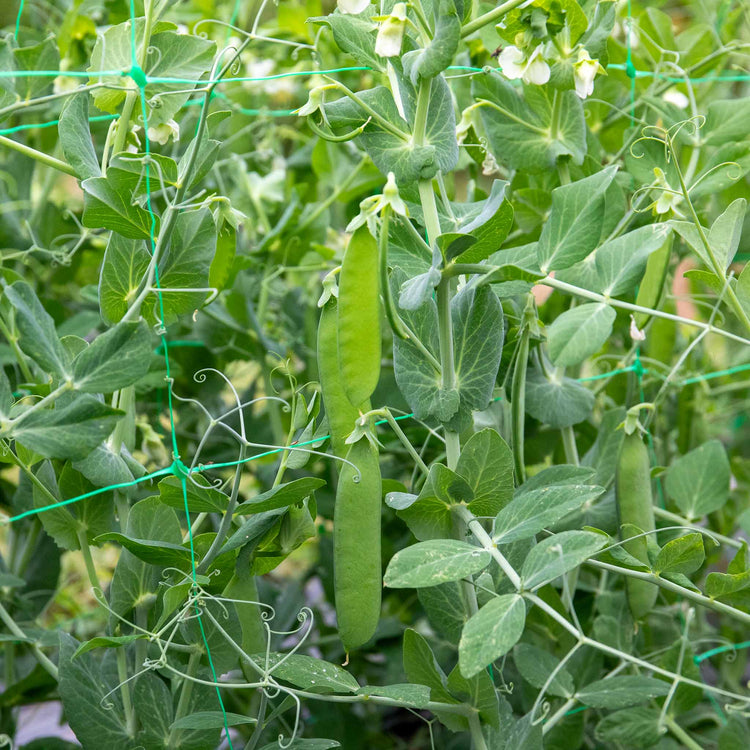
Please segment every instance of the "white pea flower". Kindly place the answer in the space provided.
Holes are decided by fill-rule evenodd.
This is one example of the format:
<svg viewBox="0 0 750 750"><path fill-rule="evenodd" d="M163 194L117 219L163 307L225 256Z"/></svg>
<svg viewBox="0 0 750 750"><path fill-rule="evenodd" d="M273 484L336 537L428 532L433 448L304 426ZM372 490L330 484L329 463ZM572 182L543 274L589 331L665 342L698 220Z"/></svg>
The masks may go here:
<svg viewBox="0 0 750 750"><path fill-rule="evenodd" d="M400 54L407 18L406 11L406 7L404 3L397 3L390 14L381 25L376 38L375 49L376 54L382 57L395 57Z"/></svg>
<svg viewBox="0 0 750 750"><path fill-rule="evenodd" d="M370 0L337 0L337 7L342 13L349 14L358 14L364 11L370 4Z"/></svg>
<svg viewBox="0 0 750 750"><path fill-rule="evenodd" d="M324 85L317 86L310 90L307 101L303 106L296 110L296 114L300 117L310 115L318 111L323 111L325 90L336 87L331 84Z"/></svg>
<svg viewBox="0 0 750 750"><path fill-rule="evenodd" d="M165 123L152 127L148 127L148 136L149 140L154 141L162 145L166 145L170 138L175 142L179 139L180 133L180 129L178 124L173 118Z"/></svg>
<svg viewBox="0 0 750 750"><path fill-rule="evenodd" d="M657 214L664 214L674 209L675 213L680 214L676 207L683 200L683 196L675 191L669 184L662 169L655 167L654 170L657 185L661 188L658 192L659 196L653 208Z"/></svg>
<svg viewBox="0 0 750 750"><path fill-rule="evenodd" d="M594 87L594 80L598 72L605 72L598 61L591 58L587 50L581 49L578 55L578 60L574 65L574 72L575 92L581 99L585 99L593 93Z"/></svg>
<svg viewBox="0 0 750 750"><path fill-rule="evenodd" d="M646 335L644 331L640 330L637 325L635 319L632 314L630 317L631 322L630 325L630 336L633 341L643 341L646 339Z"/></svg>
<svg viewBox="0 0 750 750"><path fill-rule="evenodd" d="M542 57L541 46L536 47L527 59L519 48L511 45L505 48L498 57L498 62L503 74L507 79L514 80L520 78L527 84L543 85L550 80L550 70L549 66Z"/></svg>
<svg viewBox="0 0 750 750"><path fill-rule="evenodd" d="M351 220L346 228L346 232L352 232L367 223L374 237L376 234L376 227L375 218L386 206L390 207L394 213L406 217L408 216L408 208L400 196L393 172L389 172L382 194L365 198L360 204L360 213Z"/></svg>
<svg viewBox="0 0 750 750"><path fill-rule="evenodd" d="M675 88L674 87L667 90L663 95L663 100L676 106L681 109L686 109L689 104L689 100L687 96Z"/></svg>
<svg viewBox="0 0 750 750"><path fill-rule="evenodd" d="M472 111L475 105L473 105L463 110L460 122L458 124L456 130L456 136L458 144L462 145L473 125Z"/></svg>

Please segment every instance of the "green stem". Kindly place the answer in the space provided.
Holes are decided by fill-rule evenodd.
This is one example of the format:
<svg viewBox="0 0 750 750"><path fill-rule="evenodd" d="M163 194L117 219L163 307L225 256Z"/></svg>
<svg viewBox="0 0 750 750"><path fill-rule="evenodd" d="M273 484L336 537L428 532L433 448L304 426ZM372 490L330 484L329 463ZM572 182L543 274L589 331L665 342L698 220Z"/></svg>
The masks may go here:
<svg viewBox="0 0 750 750"><path fill-rule="evenodd" d="M472 713L468 718L469 727L473 745L473 750L489 750L482 731L481 723L479 717L476 713Z"/></svg>
<svg viewBox="0 0 750 750"><path fill-rule="evenodd" d="M79 527L76 531L80 548L82 553L91 587L101 590L101 586L98 577L88 541L85 529Z"/></svg>
<svg viewBox="0 0 750 750"><path fill-rule="evenodd" d="M525 458L525 400L526 378L528 363L530 332L528 326L524 324L521 331L521 337L514 365L511 389L511 409L512 447L517 485L526 481Z"/></svg>
<svg viewBox="0 0 750 750"><path fill-rule="evenodd" d="M25 356L21 351L18 345L18 337L13 335L2 316L0 314L0 332L5 336L14 352L15 356L25 380L28 382L33 382L33 377Z"/></svg>
<svg viewBox="0 0 750 750"><path fill-rule="evenodd" d="M581 288L558 280L552 277L546 276L537 283L570 293L581 298L604 303L617 308L661 318L705 330L744 345L750 345L750 340L719 328L714 325L668 313L658 309L648 308L616 299ZM482 273L496 270L490 267L480 266Z"/></svg>
<svg viewBox="0 0 750 750"><path fill-rule="evenodd" d="M675 673L615 648L595 640L586 636L555 609L536 595L529 592L523 592L523 596L544 612L572 635L581 640L583 644L635 665L644 670L656 673L673 680L677 680L685 684L735 700L740 699L747 703L747 698L715 686L692 679Z"/></svg>
<svg viewBox="0 0 750 750"><path fill-rule="evenodd" d="M718 533L712 530L708 531L704 528L696 525L690 520L661 508L654 506L654 514L658 517L677 525L695 529L697 532L709 535L722 543L737 549L742 548L742 542L738 540Z"/></svg>
<svg viewBox="0 0 750 750"><path fill-rule="evenodd" d="M462 518L466 524L468 529L483 548L490 553L516 590L521 590L521 579L515 570L499 550L494 541L482 526L478 520L465 505L458 505L453 508L455 514Z"/></svg>
<svg viewBox="0 0 750 750"><path fill-rule="evenodd" d="M682 744L682 745L690 750L702 750L702 746L694 740L690 736L671 716L664 716L664 722L672 733Z"/></svg>
<svg viewBox="0 0 750 750"><path fill-rule="evenodd" d="M31 158L47 166L51 167L74 177L79 178L78 174L73 167L65 162L26 145L13 140L5 136L0 136L0 144Z"/></svg>
<svg viewBox="0 0 750 750"><path fill-rule="evenodd" d="M378 236L379 258L380 288L387 319L394 334L402 339L410 339L404 323L396 309L389 281L388 268L388 233L390 221L391 207L387 205L383 210L380 231Z"/></svg>
<svg viewBox="0 0 750 750"><path fill-rule="evenodd" d="M461 31L461 37L464 38L479 30L485 26L496 22L510 11L527 1L525 0L507 0L506 2L478 17L464 26Z"/></svg>
<svg viewBox="0 0 750 750"><path fill-rule="evenodd" d="M23 412L16 418L8 421L7 432L11 432L20 424L27 419L29 415L52 403L62 394L73 389L73 383L66 381L46 396L33 404L30 408ZM7 431L4 428L0 433Z"/></svg>
<svg viewBox="0 0 750 750"><path fill-rule="evenodd" d="M54 663L43 653L36 643L28 643L30 648L40 665L52 676L54 680L58 681L58 669ZM23 642L26 643L27 637L23 631L14 621L2 604L0 602L0 619L5 624L9 631Z"/></svg>
<svg viewBox="0 0 750 750"><path fill-rule="evenodd" d="M126 652L124 648L115 649L117 661L118 678L120 682L120 690L123 704L123 708L126 719L126 728L128 736L132 738L136 735L136 718L131 699L130 684L128 681L127 656Z"/></svg>
<svg viewBox="0 0 750 750"><path fill-rule="evenodd" d="M579 465L579 458L574 431L572 426L562 427L561 429L564 451L567 463L577 466Z"/></svg>
<svg viewBox="0 0 750 750"><path fill-rule="evenodd" d="M205 572L213 561L219 554L222 546L231 528L234 511L237 505L239 493L243 464L239 463L236 468L232 490L227 508L223 515L218 529L216 535L196 571L197 573L201 574ZM244 460L246 452L246 447L244 444L240 447L239 458L240 463Z"/></svg>
<svg viewBox="0 0 750 750"><path fill-rule="evenodd" d="M260 690L260 700L257 715L257 724L246 746L245 750L254 750L261 738L265 725L265 717L268 701L267 695L265 690Z"/></svg>
<svg viewBox="0 0 750 750"><path fill-rule="evenodd" d="M137 88L128 91L117 126L117 130L112 147L112 154L118 154L124 150L126 138L130 128L130 123L136 103L140 100L140 92ZM154 18L154 2L149 0L144 0L145 25L143 39L139 55L137 59L138 65L141 69L145 69ZM144 132L144 138L148 138L148 133Z"/></svg>
<svg viewBox="0 0 750 750"><path fill-rule="evenodd" d="M42 529L42 525L38 518L34 518L33 523L26 537L19 562L14 567L14 573L20 577L23 577L29 562L36 550L37 542Z"/></svg>
<svg viewBox="0 0 750 750"><path fill-rule="evenodd" d="M422 458L411 443L406 435L400 427L400 426L388 409L384 409L381 413L385 416L389 424L416 464L425 475L429 475L429 468L425 463Z"/></svg>
<svg viewBox="0 0 750 750"><path fill-rule="evenodd" d="M750 318L738 298L734 289L728 282L725 268L720 264L713 251L695 210L678 160L676 157L673 161L683 195L690 212L692 219L708 257L714 273L722 282L730 305L735 313L746 329L750 332Z"/></svg>
<svg viewBox="0 0 750 750"><path fill-rule="evenodd" d="M750 624L750 614L713 599L687 588L681 586L653 573L632 570L594 560L587 560L586 564L591 565L598 568L652 583L664 589L672 592L714 611L728 616L738 621Z"/></svg>
<svg viewBox="0 0 750 750"><path fill-rule="evenodd" d="M182 718L186 715L192 693L194 682L191 678L196 674L200 663L201 655L201 651L193 651L189 658L184 681L181 689L180 696L175 713L175 722ZM171 729L167 743L168 747L179 747L178 739L180 734L180 730Z"/></svg>

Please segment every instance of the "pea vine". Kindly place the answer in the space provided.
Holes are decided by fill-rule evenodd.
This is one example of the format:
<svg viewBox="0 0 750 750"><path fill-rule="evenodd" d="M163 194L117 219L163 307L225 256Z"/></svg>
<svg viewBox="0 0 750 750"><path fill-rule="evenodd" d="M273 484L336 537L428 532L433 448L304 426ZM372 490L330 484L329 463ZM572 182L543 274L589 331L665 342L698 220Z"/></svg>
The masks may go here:
<svg viewBox="0 0 750 750"><path fill-rule="evenodd" d="M747 674L750 574L746 405L750 312L744 231L748 169L747 18L734 3L679 2L666 11L628 0L511 0L498 4L452 0L220 3L209 19L204 3L145 0L101 4L55 1L0 8L0 192L4 198L0 258L0 463L0 747L78 747L59 737L29 734L27 706L42 700L61 705L63 719L83 748L468 747L483 750L548 747L746 747L750 738Z"/></svg>

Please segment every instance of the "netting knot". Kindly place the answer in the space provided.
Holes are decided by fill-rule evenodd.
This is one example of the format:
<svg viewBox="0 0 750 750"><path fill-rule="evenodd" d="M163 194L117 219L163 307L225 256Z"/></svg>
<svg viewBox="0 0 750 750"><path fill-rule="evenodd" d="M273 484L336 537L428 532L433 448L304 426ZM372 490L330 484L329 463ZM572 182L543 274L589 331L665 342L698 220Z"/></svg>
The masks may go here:
<svg viewBox="0 0 750 750"><path fill-rule="evenodd" d="M173 475L180 479L184 479L188 477L190 473L189 468L181 461L179 457L175 457L170 467L169 467Z"/></svg>
<svg viewBox="0 0 750 750"><path fill-rule="evenodd" d="M635 66L631 60L628 60L625 65L625 72L627 76L631 79L636 79L637 71Z"/></svg>
<svg viewBox="0 0 750 750"><path fill-rule="evenodd" d="M130 78L135 82L139 89L144 89L148 82L146 74L140 66L134 65L127 73Z"/></svg>
<svg viewBox="0 0 750 750"><path fill-rule="evenodd" d="M631 368L633 372L639 380L645 373L645 370L643 366L639 357L636 357L633 363Z"/></svg>

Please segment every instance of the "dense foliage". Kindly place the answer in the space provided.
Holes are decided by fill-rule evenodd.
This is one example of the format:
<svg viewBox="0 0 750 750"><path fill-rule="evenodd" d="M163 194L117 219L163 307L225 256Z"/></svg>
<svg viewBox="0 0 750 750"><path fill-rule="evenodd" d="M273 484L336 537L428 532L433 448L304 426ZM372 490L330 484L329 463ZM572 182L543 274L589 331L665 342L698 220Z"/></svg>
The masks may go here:
<svg viewBox="0 0 750 750"><path fill-rule="evenodd" d="M750 341L750 234L744 232L750 156L747 6L731 0L632 3L603 0L444 0L251 3L201 0L17 0L0 6L0 359L0 745L53 749L79 746L57 736L29 740L28 706L55 700L82 748L334 748L746 748L750 746L747 638L750 615L750 428L746 419Z"/></svg>

